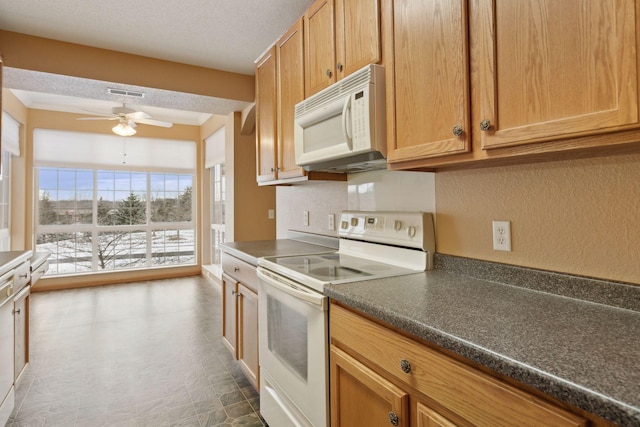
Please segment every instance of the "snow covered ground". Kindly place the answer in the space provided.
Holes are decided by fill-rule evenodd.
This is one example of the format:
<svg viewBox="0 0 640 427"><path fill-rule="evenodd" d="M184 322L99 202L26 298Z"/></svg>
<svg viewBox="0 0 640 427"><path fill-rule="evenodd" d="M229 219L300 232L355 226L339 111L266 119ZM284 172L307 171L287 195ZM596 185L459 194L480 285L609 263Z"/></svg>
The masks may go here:
<svg viewBox="0 0 640 427"><path fill-rule="evenodd" d="M46 275L63 275L96 271L112 271L175 265L187 265L195 263L195 242L194 229L189 230L157 230L149 232L150 236L150 251L147 250L147 231L138 231L122 233L101 232L98 236L98 241L95 246L90 233L79 232L73 233L65 233L57 238L41 239L37 240L51 240L36 245L36 251L46 251L52 253L49 259L50 267Z"/></svg>

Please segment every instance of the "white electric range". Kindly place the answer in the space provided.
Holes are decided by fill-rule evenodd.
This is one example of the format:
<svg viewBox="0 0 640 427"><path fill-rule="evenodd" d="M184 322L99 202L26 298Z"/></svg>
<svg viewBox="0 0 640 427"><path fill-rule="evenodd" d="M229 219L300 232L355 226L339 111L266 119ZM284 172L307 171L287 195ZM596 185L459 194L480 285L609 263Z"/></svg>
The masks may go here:
<svg viewBox="0 0 640 427"><path fill-rule="evenodd" d="M432 268L435 243L433 219L430 213L416 212L386 212L343 211L339 224L339 249L322 253L260 258L258 262L259 290L258 294L260 371L260 412L270 426L286 426L327 427L330 423L328 377L329 338L328 333L328 299L323 293L325 285L375 279L417 273Z"/></svg>

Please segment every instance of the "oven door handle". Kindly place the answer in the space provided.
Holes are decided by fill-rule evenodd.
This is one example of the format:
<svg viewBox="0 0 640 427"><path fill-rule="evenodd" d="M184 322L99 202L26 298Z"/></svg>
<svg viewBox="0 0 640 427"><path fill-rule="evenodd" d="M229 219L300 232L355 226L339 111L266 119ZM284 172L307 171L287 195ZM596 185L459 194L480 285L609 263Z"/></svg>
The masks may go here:
<svg viewBox="0 0 640 427"><path fill-rule="evenodd" d="M258 277L267 284L272 287L296 298L322 309L326 309L326 302L327 298L323 295L314 291L308 290L283 277L278 276L259 267L258 266L257 273Z"/></svg>

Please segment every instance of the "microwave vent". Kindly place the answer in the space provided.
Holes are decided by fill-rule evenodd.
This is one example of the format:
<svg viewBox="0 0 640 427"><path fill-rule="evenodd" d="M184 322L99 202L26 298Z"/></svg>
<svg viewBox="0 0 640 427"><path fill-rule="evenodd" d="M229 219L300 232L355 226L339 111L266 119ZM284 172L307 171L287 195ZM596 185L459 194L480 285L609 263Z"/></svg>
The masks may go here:
<svg viewBox="0 0 640 427"><path fill-rule="evenodd" d="M378 67L379 71L383 68L378 65L370 65L365 67L312 96L297 104L295 108L295 115L305 114L325 105L333 100L338 99L347 94L353 93L365 87L370 84L375 84L376 73L374 67Z"/></svg>

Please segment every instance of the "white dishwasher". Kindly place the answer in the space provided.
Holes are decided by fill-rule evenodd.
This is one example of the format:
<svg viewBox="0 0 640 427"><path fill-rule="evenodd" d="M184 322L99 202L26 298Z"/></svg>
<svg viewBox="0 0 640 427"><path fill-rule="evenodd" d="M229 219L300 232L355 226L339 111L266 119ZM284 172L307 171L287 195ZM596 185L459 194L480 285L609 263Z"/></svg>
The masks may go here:
<svg viewBox="0 0 640 427"><path fill-rule="evenodd" d="M14 386L14 327L13 304L13 296L14 292L13 279L14 271L12 270L0 278L0 426L4 426L9 418L14 408L15 403Z"/></svg>

